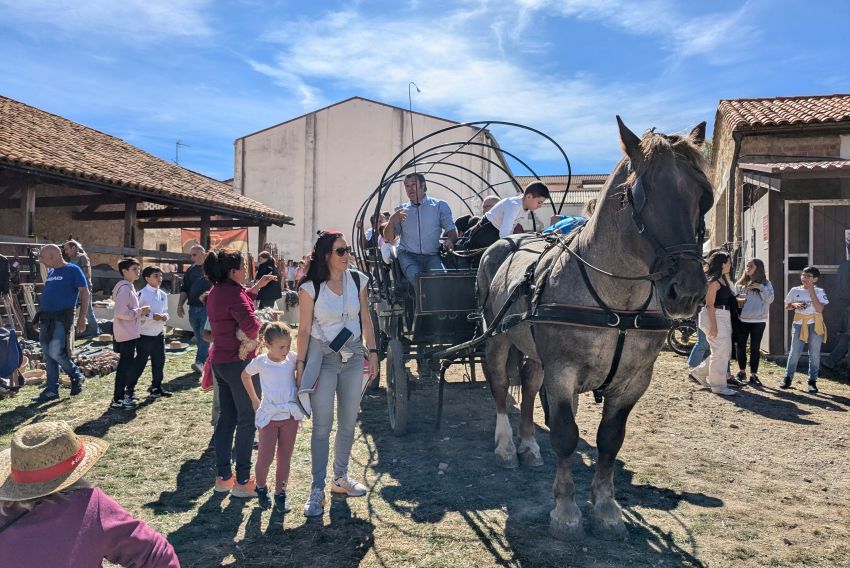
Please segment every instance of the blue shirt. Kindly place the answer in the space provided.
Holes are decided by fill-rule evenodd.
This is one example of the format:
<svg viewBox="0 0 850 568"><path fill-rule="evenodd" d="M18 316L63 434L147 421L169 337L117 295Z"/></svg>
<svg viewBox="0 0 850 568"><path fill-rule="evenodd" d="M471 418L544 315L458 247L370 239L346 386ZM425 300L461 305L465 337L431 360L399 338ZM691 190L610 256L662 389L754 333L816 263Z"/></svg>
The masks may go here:
<svg viewBox="0 0 850 568"><path fill-rule="evenodd" d="M585 217L577 216L561 216L560 220L541 231L542 234L549 234L554 233L569 234L572 230L587 223L587 219Z"/></svg>
<svg viewBox="0 0 850 568"><path fill-rule="evenodd" d="M55 312L75 308L78 300L80 288L87 288L87 282L83 272L80 267L74 264L68 264L59 268L52 268L48 272L40 302L39 309L43 312Z"/></svg>
<svg viewBox="0 0 850 568"><path fill-rule="evenodd" d="M427 255L437 255L439 247L439 241L442 231L456 231L448 203L442 200L426 196L418 207L408 201L399 208L407 211L407 218L403 221L394 221L394 231L400 236L399 249L412 253Z"/></svg>

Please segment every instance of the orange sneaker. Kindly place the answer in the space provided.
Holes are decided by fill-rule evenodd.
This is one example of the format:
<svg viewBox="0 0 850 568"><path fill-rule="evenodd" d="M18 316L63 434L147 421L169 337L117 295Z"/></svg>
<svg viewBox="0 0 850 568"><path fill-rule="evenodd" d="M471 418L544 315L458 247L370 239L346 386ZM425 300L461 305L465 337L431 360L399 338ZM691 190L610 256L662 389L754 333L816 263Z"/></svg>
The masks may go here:
<svg viewBox="0 0 850 568"><path fill-rule="evenodd" d="M248 499L257 497L255 480L252 476L245 484L234 483L231 493L231 497Z"/></svg>
<svg viewBox="0 0 850 568"><path fill-rule="evenodd" d="M233 488L235 483L235 476L231 476L229 479L225 480L220 477L221 476L216 476L214 490L215 492L224 493L230 492Z"/></svg>

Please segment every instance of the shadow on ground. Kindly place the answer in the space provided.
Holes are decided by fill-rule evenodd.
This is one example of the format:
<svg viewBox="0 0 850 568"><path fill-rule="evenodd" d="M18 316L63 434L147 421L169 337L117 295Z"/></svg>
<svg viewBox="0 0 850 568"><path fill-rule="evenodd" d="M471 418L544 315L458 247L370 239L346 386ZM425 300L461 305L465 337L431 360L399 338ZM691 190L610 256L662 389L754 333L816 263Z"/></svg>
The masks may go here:
<svg viewBox="0 0 850 568"><path fill-rule="evenodd" d="M361 427L372 452L371 466L378 475L373 487L384 477L392 478L395 483L387 484L368 498L383 500L396 511L417 523L432 524L434 533L451 531L444 522L450 513L459 514L492 557L481 565L526 566L563 566L567 557L571 566L657 565L662 556L667 566L703 566L696 556L694 540L674 509L682 502L705 508L722 507L722 500L702 494L676 491L667 487L636 483L631 472L618 460L615 476L618 498L623 506L628 528L628 538L622 541L604 541L591 536L572 543L556 541L548 535L549 512L553 504L552 487L555 471L555 461L546 432L538 430L538 439L546 465L538 469L503 470L497 466L493 457L494 406L488 390L480 382L473 384L454 383L447 386L443 428L435 431L436 397L434 392L414 391L411 400L412 417L409 434L400 438L392 436L387 429L386 404L381 392L364 400ZM579 507L589 500L590 485L596 456L596 450L582 440L572 463ZM680 528L678 537L654 525L637 511L637 507L668 511ZM443 476L438 473L439 463L449 464ZM508 515L503 529L500 513L503 509ZM378 509L370 503L370 514ZM515 427L518 416L511 415Z"/></svg>
<svg viewBox="0 0 850 568"><path fill-rule="evenodd" d="M253 500L244 501L212 492L192 520L166 536L174 547L184 568L208 568L230 562L231 556L237 566L308 566L351 567L358 566L366 554L374 545L374 524L353 516L345 499L332 499L329 505L330 524L323 526L321 519L305 521L298 526L284 529L284 515L275 511L271 514L266 531L262 529L262 511ZM250 509L244 528L244 538L238 538L246 510ZM297 514L301 522L300 511L292 511L287 516Z"/></svg>

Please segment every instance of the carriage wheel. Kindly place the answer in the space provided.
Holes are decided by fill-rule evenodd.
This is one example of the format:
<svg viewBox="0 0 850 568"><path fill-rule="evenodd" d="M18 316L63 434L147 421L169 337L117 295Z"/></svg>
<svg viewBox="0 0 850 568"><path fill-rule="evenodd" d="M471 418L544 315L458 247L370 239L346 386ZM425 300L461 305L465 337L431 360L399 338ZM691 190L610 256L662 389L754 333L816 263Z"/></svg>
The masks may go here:
<svg viewBox="0 0 850 568"><path fill-rule="evenodd" d="M395 436L402 436L407 432L408 411L408 386L407 375L404 362L404 353L402 343L397 339L391 339L388 345L386 356L386 387L390 426Z"/></svg>
<svg viewBox="0 0 850 568"><path fill-rule="evenodd" d="M689 355L697 340L697 331L696 326L691 322L687 321L675 322L668 332L667 339L668 346L677 354L685 356Z"/></svg>

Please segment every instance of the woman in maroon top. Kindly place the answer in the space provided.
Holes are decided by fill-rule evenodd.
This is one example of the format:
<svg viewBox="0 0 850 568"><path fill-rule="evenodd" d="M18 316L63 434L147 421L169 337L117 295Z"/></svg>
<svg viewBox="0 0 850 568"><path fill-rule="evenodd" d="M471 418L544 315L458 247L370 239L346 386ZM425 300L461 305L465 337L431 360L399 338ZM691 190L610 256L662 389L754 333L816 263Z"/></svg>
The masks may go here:
<svg viewBox="0 0 850 568"><path fill-rule="evenodd" d="M206 276L213 284L206 302L207 312L215 347L211 356L213 375L219 389L220 414L214 432L214 443L216 451L217 475L214 489L219 492L231 492L232 497L249 498L256 496L254 482L250 475L252 449L255 431L253 406L241 380L241 373L255 354L253 349L244 350L240 357L240 340L236 333L242 332L243 341L257 340L260 324L254 312L257 291L278 277L271 275L263 276L250 290L244 286L247 276L247 266L241 252L231 249L209 251L203 266ZM234 478L231 468L231 455L235 450L236 474Z"/></svg>
<svg viewBox="0 0 850 568"><path fill-rule="evenodd" d="M11 447L0 453L0 565L20 567L47 567L100 568L104 559L118 565L142 568L179 568L180 564L174 550L165 538L142 521L136 519L104 492L85 481L83 477L102 456L109 445L103 440L87 436L77 436L66 422L42 422L22 427L12 435Z"/></svg>

